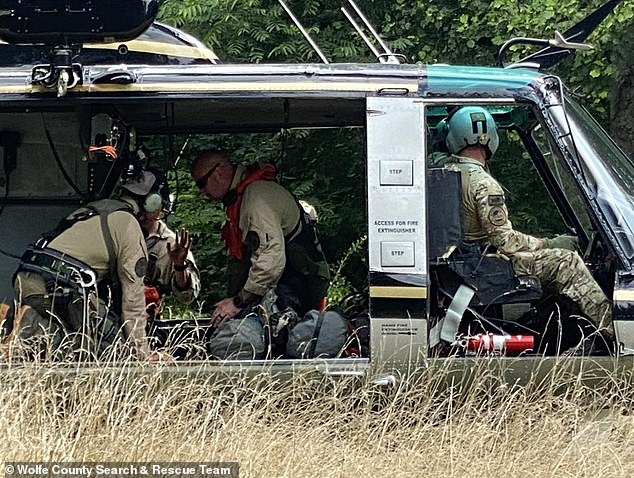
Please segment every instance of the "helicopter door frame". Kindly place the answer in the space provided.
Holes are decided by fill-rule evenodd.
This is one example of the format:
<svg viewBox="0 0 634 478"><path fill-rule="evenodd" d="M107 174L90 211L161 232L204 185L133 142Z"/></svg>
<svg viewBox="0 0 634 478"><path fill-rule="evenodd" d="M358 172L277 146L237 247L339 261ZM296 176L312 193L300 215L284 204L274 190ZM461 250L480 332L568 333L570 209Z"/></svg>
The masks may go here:
<svg viewBox="0 0 634 478"><path fill-rule="evenodd" d="M370 352L373 363L416 363L427 357L427 292L428 280L425 185L426 145L424 130L424 105L420 98L370 96L366 101L367 194L370 315Z"/></svg>

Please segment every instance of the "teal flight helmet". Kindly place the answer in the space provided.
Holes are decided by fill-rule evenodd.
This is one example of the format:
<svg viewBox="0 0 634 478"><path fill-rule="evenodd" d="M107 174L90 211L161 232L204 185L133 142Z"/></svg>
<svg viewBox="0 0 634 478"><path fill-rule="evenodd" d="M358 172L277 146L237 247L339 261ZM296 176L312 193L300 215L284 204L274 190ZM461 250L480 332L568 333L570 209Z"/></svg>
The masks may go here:
<svg viewBox="0 0 634 478"><path fill-rule="evenodd" d="M499 145L499 138L495 122L491 114L485 109L481 107L462 107L451 114L448 118L448 131L446 139L446 144L449 151L453 154L458 154L463 148L479 144L485 147L488 160L495 153Z"/></svg>

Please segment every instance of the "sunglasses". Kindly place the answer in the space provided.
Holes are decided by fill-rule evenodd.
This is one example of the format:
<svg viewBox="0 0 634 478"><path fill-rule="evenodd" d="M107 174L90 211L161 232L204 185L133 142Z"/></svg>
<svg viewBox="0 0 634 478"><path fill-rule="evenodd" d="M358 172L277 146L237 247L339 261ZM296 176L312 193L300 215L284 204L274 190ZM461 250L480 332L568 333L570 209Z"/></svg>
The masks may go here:
<svg viewBox="0 0 634 478"><path fill-rule="evenodd" d="M217 164L213 166L210 170L201 177L199 179L195 180L195 183L198 188L198 189L202 189L206 187L209 178L220 165L222 163L217 163Z"/></svg>

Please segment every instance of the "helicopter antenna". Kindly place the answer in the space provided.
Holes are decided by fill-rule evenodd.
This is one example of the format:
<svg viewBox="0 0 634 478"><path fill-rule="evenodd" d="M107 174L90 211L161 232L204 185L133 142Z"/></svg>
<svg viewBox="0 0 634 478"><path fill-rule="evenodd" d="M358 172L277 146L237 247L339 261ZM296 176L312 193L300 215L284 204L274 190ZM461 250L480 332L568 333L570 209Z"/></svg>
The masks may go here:
<svg viewBox="0 0 634 478"><path fill-rule="evenodd" d="M565 58L569 56L576 50L583 50L589 47L583 43L589 36L623 0L608 0L601 6L581 20L562 34L555 32L555 38L550 40L536 39L529 39L529 41L523 41L523 39L512 39L499 50L498 59L500 66L504 66L504 61L506 52L511 45L520 43L537 45L541 45L547 47L523 58L516 63L507 67L527 65L532 63L537 65L541 69L545 69L553 66Z"/></svg>
<svg viewBox="0 0 634 478"><path fill-rule="evenodd" d="M357 32L361 37L372 52L381 63L400 64L399 58L405 58L403 55L395 54L382 39L360 9L353 0L347 0L351 7L367 29L378 43L385 53L379 53L378 49L374 46L357 22L345 7L341 7L341 10Z"/></svg>
<svg viewBox="0 0 634 478"><path fill-rule="evenodd" d="M315 51L318 55L324 64L329 64L329 62L323 53L293 13L283 0L277 0L303 35L311 46Z"/></svg>
<svg viewBox="0 0 634 478"><path fill-rule="evenodd" d="M570 42L559 32L555 30L554 39L546 39L522 37L513 38L504 43L500 49L498 56L498 62L500 66L505 67L505 60L506 54L510 47L517 44L544 45L558 49L558 51L567 51L568 53L573 50L590 50L594 48L590 45L582 43L574 43ZM527 57L523 62L519 62L517 65L527 64L524 62L531 57Z"/></svg>
<svg viewBox="0 0 634 478"><path fill-rule="evenodd" d="M378 61L386 62L385 58L380 58L380 53L376 47L372 43L364 32L345 7L341 7L341 10L363 40L374 55L376 57L380 60Z"/></svg>

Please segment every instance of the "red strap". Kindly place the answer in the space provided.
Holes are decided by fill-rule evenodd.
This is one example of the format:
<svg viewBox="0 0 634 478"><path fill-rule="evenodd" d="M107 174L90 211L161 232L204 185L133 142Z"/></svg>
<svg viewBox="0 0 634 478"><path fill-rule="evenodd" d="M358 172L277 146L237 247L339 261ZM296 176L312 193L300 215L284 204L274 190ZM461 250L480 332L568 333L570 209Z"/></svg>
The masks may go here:
<svg viewBox="0 0 634 478"><path fill-rule="evenodd" d="M156 287L146 286L145 286L144 290L146 306L152 304L156 304L160 303L161 298L158 290Z"/></svg>
<svg viewBox="0 0 634 478"><path fill-rule="evenodd" d="M254 165L250 166L247 170L247 174L238 185L235 189L236 194L236 199L232 204L228 206L226 211L227 219L221 230L221 236L225 243L226 248L229 254L239 260L243 259L242 232L239 227L239 222L241 202L243 193L247 186L254 182L259 180L272 181L276 181L276 171L274 166L270 164L266 164L261 167Z"/></svg>
<svg viewBox="0 0 634 478"><path fill-rule="evenodd" d="M106 159L111 160L109 161L115 160L119 157L115 148L111 146L104 146L100 147L94 146L89 146L89 152L95 152L99 151L102 152L106 155Z"/></svg>
<svg viewBox="0 0 634 478"><path fill-rule="evenodd" d="M321 312L325 311L326 308L328 304L326 295L319 301L317 308L317 310L319 310Z"/></svg>

